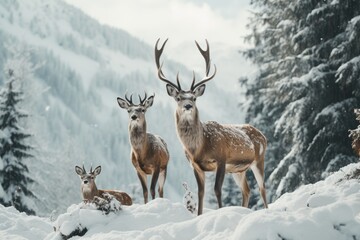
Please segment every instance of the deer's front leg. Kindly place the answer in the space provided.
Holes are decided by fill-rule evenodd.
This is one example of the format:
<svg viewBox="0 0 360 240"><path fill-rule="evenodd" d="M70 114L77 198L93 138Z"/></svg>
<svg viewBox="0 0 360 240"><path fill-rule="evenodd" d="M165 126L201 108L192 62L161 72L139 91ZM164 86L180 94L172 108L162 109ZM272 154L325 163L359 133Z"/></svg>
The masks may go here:
<svg viewBox="0 0 360 240"><path fill-rule="evenodd" d="M198 215L201 215L203 210L203 201L204 195L205 179L205 175L203 171L196 165L196 168L194 165L196 164L193 164L194 168L194 172L198 187Z"/></svg>
<svg viewBox="0 0 360 240"><path fill-rule="evenodd" d="M139 180L140 180L143 191L144 202L145 204L148 202L148 198L147 181L147 176L145 172L140 168L138 160L136 156L135 152L132 151L131 154L131 159L134 167L135 167Z"/></svg>
<svg viewBox="0 0 360 240"><path fill-rule="evenodd" d="M221 161L218 161L217 166L215 182L214 189L215 193L218 203L219 208L223 207L222 206L222 201L221 197L222 193L222 187L224 179L225 173L225 161L219 162Z"/></svg>
<svg viewBox="0 0 360 240"><path fill-rule="evenodd" d="M142 186L143 191L144 203L146 204L148 201L148 197L147 182L147 178L146 174L142 171L137 171L137 174Z"/></svg>
<svg viewBox="0 0 360 240"><path fill-rule="evenodd" d="M153 174L151 182L150 188L152 199L155 199L155 190L156 184L158 180L160 171L160 167L156 167Z"/></svg>

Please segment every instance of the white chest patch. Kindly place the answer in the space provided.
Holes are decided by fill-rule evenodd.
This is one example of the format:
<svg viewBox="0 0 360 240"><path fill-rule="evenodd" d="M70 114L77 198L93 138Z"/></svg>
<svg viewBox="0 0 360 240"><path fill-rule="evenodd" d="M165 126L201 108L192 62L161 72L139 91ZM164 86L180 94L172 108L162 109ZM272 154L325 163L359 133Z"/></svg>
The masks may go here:
<svg viewBox="0 0 360 240"><path fill-rule="evenodd" d="M91 192L91 189L89 185L83 185L83 188L82 189L84 193L88 193Z"/></svg>

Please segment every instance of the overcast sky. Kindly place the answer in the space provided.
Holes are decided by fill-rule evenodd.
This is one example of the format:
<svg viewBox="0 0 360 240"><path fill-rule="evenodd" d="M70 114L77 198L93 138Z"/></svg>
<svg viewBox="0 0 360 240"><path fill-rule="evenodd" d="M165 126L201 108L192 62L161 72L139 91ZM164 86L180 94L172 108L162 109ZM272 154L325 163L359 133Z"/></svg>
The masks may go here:
<svg viewBox="0 0 360 240"><path fill-rule="evenodd" d="M178 45L184 42L192 42L196 39L200 41L205 38L217 43L222 43L234 47L238 47L243 45L243 37L247 31L245 26L249 15L249 0L226 0L222 1L216 0L196 0L192 1L188 0L65 0L69 3L81 8L84 12L97 19L102 23L123 29L152 46L159 37L163 39L170 38L174 45Z"/></svg>
<svg viewBox="0 0 360 240"><path fill-rule="evenodd" d="M245 45L243 38L249 32L246 28L251 9L250 0L64 0L68 3L80 8L87 14L95 18L101 23L122 29L153 47L158 38L162 38L160 45L165 39L169 38L166 49L166 57L174 60L187 66L189 70L200 73L204 71L204 62L195 45L194 40L198 41L202 47L206 47L204 39L209 41L213 63L217 66L217 75L215 84L227 91L236 92L240 89L238 78L245 76L250 76L257 70L250 62L245 60L239 52Z"/></svg>

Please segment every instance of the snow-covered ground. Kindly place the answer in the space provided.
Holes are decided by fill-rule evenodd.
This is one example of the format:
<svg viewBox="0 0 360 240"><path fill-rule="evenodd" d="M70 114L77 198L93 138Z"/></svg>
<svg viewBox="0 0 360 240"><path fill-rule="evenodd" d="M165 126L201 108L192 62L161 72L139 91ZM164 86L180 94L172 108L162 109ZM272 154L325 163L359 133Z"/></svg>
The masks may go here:
<svg viewBox="0 0 360 240"><path fill-rule="evenodd" d="M66 213L59 215L54 221L34 216L27 216L10 207L6 208L0 205L0 239L62 239L61 234L67 235L76 229L87 231L81 239L190 239L274 239L325 240L360 239L360 163L347 166L323 181L310 185L303 186L294 192L285 194L266 209L256 211L240 207L227 207L216 210L206 209L204 214L197 217L188 212L183 204L165 199L156 199L146 204L136 204L132 206L123 206L121 211L112 212L107 215L82 203L70 206ZM70 239L80 239L78 235Z"/></svg>

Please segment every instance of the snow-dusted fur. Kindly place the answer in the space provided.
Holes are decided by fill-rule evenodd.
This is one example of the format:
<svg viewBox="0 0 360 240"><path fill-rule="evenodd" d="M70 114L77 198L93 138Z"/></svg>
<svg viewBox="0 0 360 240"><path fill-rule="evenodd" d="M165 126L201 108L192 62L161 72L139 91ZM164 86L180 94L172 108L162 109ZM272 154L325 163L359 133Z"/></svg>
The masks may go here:
<svg viewBox="0 0 360 240"><path fill-rule="evenodd" d="M249 203L250 189L247 182L246 176L246 172L250 167L254 174L264 206L267 209L267 204L264 175L264 161L267 144L267 139L258 129L248 124L220 124L214 121L201 122L196 100L204 94L207 81L211 80L215 76L216 68L215 69L213 75L209 76L210 66L210 49L207 41L207 50L202 50L196 41L196 44L206 63L206 76L200 81L195 84L195 74L190 90L182 89L178 76L176 85L166 78L162 71L160 63L160 57L164 49L167 39L160 48L158 47L159 39L155 46L155 60L158 70L158 76L160 80L166 83L166 89L169 96L173 97L177 104L175 115L176 128L179 139L183 146L187 158L193 168L198 187L198 215L202 214L203 210L203 203L205 191L205 172L215 170L216 174L214 190L219 208L222 208L222 189L225 173L232 173L235 181L241 189L243 198L242 206L247 207Z"/></svg>
<svg viewBox="0 0 360 240"><path fill-rule="evenodd" d="M89 173L87 173L83 164L83 167L75 166L75 171L79 176L81 180L81 190L84 202L92 202L97 198L101 199L106 198L104 199L109 199L108 195L120 202L121 204L126 205L132 205L132 199L127 193L115 190L102 190L97 188L95 181L96 177L101 173L101 166L96 167L93 171L91 166L91 168Z"/></svg>
<svg viewBox="0 0 360 240"><path fill-rule="evenodd" d="M117 100L119 107L127 110L129 117L128 132L129 130L129 139L131 146L131 160L142 186L143 191L144 203L148 203L147 174L152 176L150 187L150 193L153 200L155 197L155 188L158 183L158 192L160 197L163 198L163 188L165 183L167 172L167 167L170 157L166 142L159 136L147 132L147 125L145 115L148 108L152 106L154 99L154 95L147 97L147 93L142 100L139 94L140 103L136 105L132 101L132 95L128 98L125 93L125 99L118 97Z"/></svg>

